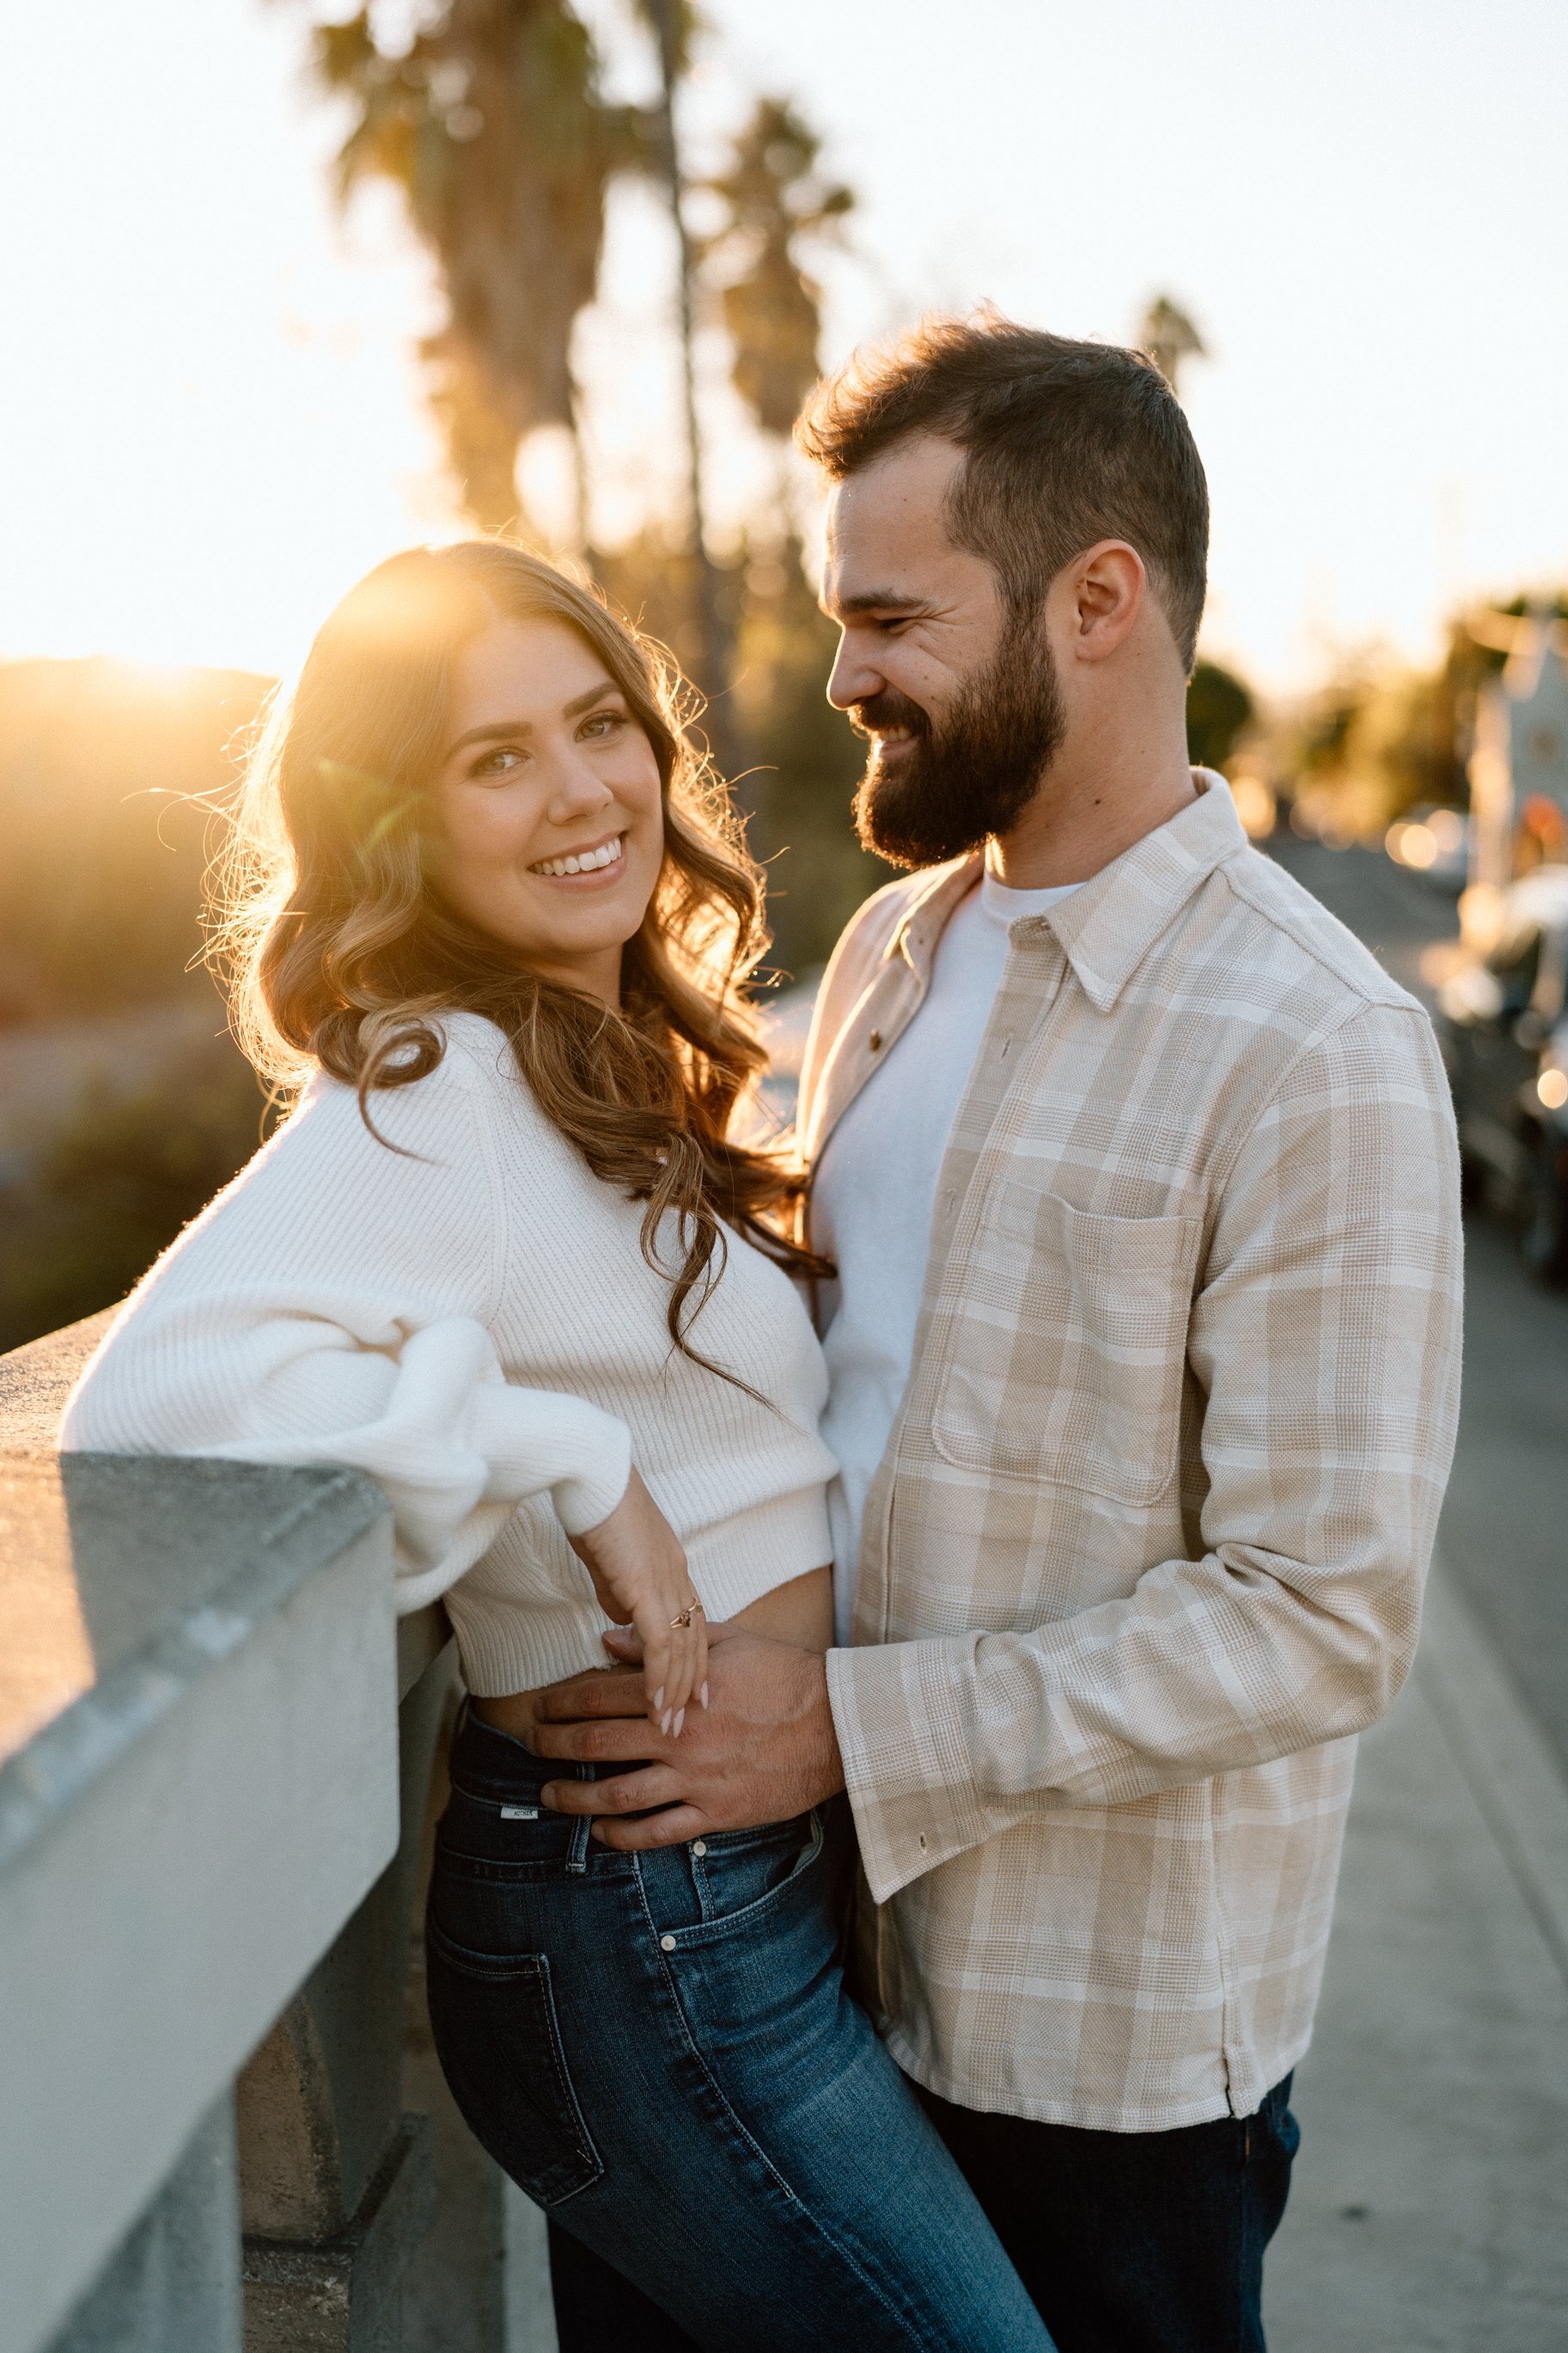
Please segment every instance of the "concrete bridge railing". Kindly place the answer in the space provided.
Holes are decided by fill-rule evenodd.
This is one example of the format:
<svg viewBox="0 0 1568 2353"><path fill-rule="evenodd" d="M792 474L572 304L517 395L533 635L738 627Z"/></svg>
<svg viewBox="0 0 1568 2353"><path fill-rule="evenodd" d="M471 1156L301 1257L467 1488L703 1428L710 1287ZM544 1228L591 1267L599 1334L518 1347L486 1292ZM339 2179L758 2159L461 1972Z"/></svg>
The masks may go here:
<svg viewBox="0 0 1568 2353"><path fill-rule="evenodd" d="M455 1650L440 1611L394 1620L388 1508L374 1483L349 1472L54 1453L58 1413L102 1318L0 1358L0 2353L542 2353L549 2342L540 2220L502 2181L456 2118L429 2051L412 1922L443 1741L458 1694Z"/></svg>

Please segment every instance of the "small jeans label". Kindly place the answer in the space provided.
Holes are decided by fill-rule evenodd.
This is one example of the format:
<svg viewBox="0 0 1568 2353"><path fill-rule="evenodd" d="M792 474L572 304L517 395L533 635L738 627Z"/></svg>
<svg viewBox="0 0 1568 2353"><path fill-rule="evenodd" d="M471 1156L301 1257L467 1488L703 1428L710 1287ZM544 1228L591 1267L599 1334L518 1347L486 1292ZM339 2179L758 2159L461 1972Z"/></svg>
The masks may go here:
<svg viewBox="0 0 1568 2353"><path fill-rule="evenodd" d="M500 1809L502 1820L531 1820L539 1819L539 1809L532 1807L503 1806Z"/></svg>

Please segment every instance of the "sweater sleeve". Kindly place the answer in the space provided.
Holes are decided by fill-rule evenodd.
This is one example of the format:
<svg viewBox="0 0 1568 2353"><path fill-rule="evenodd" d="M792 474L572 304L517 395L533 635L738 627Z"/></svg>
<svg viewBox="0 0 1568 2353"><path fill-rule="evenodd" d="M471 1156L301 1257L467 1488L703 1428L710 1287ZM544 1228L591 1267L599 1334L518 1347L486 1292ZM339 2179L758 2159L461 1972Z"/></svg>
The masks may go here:
<svg viewBox="0 0 1568 2353"><path fill-rule="evenodd" d="M630 1436L624 1423L584 1399L506 1382L489 1329L504 1243L505 1199L484 1114L485 1074L452 1046L430 1077L372 1098L378 1137L366 1127L353 1090L323 1079L270 1144L143 1279L83 1375L64 1412L61 1449L217 1457L260 1462L345 1464L376 1477L394 1508L400 1611L418 1608L445 1592L491 1545L518 1503L548 1492L569 1535L595 1526L619 1502L630 1472Z"/></svg>

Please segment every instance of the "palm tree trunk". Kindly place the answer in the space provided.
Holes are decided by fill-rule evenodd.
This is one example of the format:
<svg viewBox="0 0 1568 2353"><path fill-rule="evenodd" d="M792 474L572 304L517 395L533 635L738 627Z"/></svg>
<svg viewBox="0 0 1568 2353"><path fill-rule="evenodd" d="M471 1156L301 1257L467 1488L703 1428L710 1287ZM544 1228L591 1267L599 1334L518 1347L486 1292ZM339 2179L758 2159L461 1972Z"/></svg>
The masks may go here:
<svg viewBox="0 0 1568 2353"><path fill-rule="evenodd" d="M576 553L592 580L599 578L599 561L592 533L591 488L579 402L574 383L571 394L571 411L568 421L572 455Z"/></svg>
<svg viewBox="0 0 1568 2353"><path fill-rule="evenodd" d="M660 121L663 170L677 242L683 399L688 453L688 488L689 527L697 585L699 633L704 673L700 683L709 699L706 728L721 769L732 773L732 728L725 702L728 687L728 660L717 571L707 548L701 444L695 394L693 265L682 203L684 186L675 126L675 99L680 61L680 25L678 0L645 0L658 46L662 92Z"/></svg>

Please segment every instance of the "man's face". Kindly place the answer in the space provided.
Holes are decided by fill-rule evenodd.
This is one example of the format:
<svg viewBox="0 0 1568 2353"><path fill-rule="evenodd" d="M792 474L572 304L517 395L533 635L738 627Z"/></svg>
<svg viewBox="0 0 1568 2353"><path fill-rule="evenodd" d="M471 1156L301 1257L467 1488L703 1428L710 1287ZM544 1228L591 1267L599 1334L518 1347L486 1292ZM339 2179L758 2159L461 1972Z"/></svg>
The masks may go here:
<svg viewBox="0 0 1568 2353"><path fill-rule="evenodd" d="M822 604L843 633L827 695L870 740L871 754L854 805L858 828L866 846L907 867L940 862L1011 829L1026 807L1061 740L1065 724L1057 675L1040 623L1009 617L992 565L948 540L943 500L963 454L950 443L922 436L905 442L831 491Z"/></svg>

